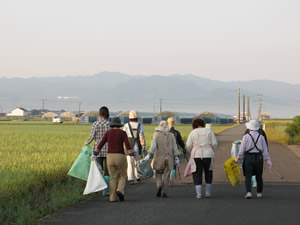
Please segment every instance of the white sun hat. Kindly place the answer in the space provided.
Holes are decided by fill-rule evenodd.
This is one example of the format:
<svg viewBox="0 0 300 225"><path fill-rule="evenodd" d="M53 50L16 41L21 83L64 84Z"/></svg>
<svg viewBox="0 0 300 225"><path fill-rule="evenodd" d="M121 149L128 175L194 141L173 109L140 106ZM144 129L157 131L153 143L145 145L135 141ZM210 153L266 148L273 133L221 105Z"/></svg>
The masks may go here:
<svg viewBox="0 0 300 225"><path fill-rule="evenodd" d="M166 132L170 131L169 130L168 122L166 121L160 121L159 126L154 129L157 131Z"/></svg>
<svg viewBox="0 0 300 225"><path fill-rule="evenodd" d="M251 120L247 123L246 124L247 129L252 130L259 130L260 126L258 121L256 120Z"/></svg>
<svg viewBox="0 0 300 225"><path fill-rule="evenodd" d="M134 119L138 118L136 110L131 110L129 113L129 119Z"/></svg>

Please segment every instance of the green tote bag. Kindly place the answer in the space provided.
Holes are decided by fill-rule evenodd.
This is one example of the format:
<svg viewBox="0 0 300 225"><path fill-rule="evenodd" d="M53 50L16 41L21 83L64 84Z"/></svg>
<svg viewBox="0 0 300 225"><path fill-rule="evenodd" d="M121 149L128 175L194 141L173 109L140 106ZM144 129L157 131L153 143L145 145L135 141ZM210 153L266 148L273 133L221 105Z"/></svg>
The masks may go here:
<svg viewBox="0 0 300 225"><path fill-rule="evenodd" d="M90 146L86 145L82 148L82 149L79 155L73 164L71 168L68 173L68 175L77 178L87 181L89 173L91 161L90 156L91 158L92 153L92 149Z"/></svg>

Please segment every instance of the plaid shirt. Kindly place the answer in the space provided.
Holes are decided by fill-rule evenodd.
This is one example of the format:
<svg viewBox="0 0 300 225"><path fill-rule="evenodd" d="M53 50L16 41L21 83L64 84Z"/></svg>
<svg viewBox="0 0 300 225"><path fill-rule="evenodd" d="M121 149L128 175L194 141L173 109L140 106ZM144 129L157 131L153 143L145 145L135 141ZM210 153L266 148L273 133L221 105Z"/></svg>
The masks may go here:
<svg viewBox="0 0 300 225"><path fill-rule="evenodd" d="M92 128L90 136L88 140L85 144L88 145L94 140L95 140L93 150L95 150L106 132L107 131L111 129L109 125L109 121L104 119L100 119L99 121L94 122ZM97 157L106 157L108 149L108 144L106 143L103 147L100 153Z"/></svg>

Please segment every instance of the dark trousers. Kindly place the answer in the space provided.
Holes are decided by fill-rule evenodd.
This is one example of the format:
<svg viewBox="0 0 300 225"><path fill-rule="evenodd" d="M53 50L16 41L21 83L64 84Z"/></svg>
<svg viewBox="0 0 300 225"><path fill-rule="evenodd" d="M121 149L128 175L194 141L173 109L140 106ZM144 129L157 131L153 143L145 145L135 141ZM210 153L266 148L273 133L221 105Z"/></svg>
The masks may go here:
<svg viewBox="0 0 300 225"><path fill-rule="evenodd" d="M196 164L196 172L192 173L193 177L194 185L201 185L202 183L202 177L203 171L204 169L205 179L206 184L212 184L213 176L213 171L211 170L209 170L211 162L211 158L202 158L204 159L198 158L194 158L194 160Z"/></svg>
<svg viewBox="0 0 300 225"><path fill-rule="evenodd" d="M106 157L97 157L97 161L100 165L101 166L103 171L104 171L104 176L109 176L107 165L107 161Z"/></svg>
<svg viewBox="0 0 300 225"><path fill-rule="evenodd" d="M243 167L244 171L245 179L246 190L247 192L251 192L251 178L254 174L256 176L257 186L257 193L262 193L263 189L263 180L262 176L263 172L263 158L261 154L259 153L255 154L247 154L246 153Z"/></svg>

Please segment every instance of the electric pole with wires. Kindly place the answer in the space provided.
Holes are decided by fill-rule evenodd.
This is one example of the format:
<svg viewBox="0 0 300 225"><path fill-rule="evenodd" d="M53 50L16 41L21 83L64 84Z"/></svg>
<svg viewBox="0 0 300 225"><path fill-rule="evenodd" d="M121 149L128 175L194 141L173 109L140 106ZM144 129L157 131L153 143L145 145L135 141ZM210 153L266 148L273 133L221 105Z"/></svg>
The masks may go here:
<svg viewBox="0 0 300 225"><path fill-rule="evenodd" d="M42 103L42 114L46 113L45 112L45 107L44 109L45 101L47 101L47 99L41 99Z"/></svg>
<svg viewBox="0 0 300 225"><path fill-rule="evenodd" d="M238 124L240 124L240 88L238 88Z"/></svg>

